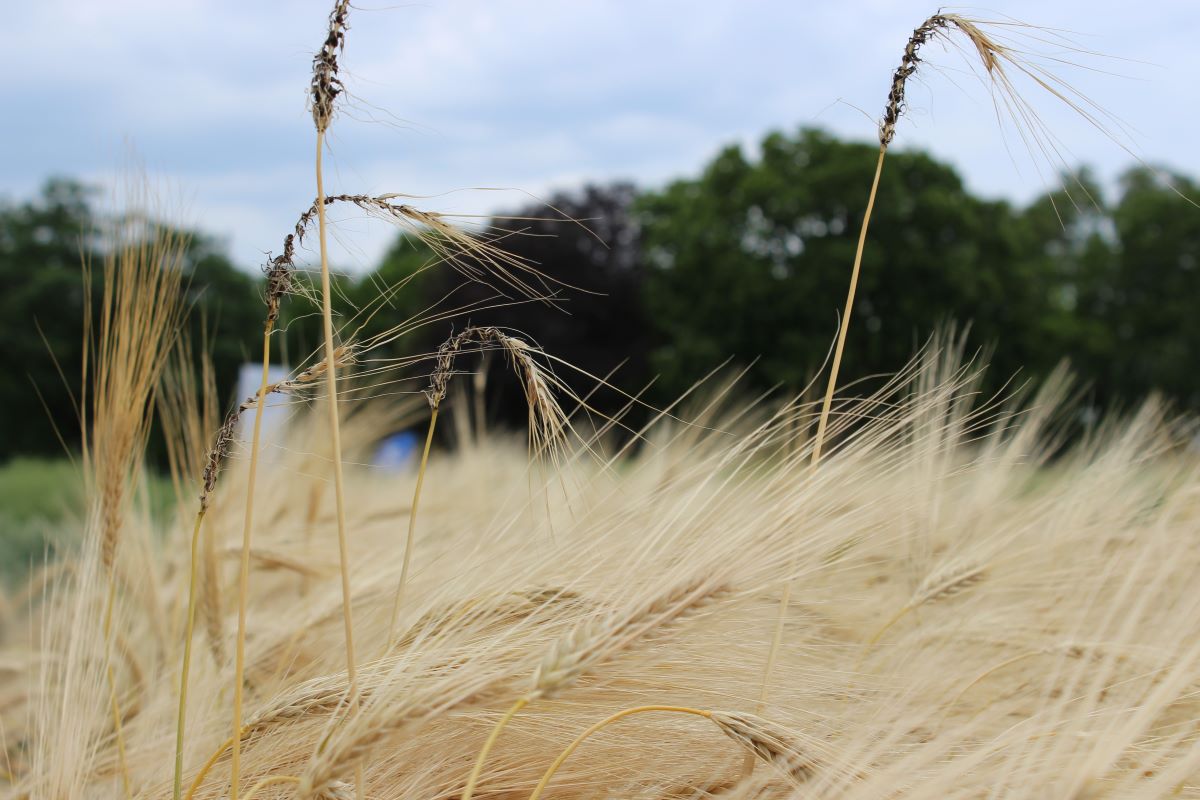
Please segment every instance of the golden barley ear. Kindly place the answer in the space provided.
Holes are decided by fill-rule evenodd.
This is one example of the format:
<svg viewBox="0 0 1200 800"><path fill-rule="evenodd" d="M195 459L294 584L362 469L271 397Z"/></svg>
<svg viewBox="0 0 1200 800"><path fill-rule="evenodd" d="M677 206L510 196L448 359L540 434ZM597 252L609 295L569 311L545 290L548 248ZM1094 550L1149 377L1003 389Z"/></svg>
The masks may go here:
<svg viewBox="0 0 1200 800"><path fill-rule="evenodd" d="M1070 154L1064 141L1042 119L1031 98L1035 94L1046 95L1053 102L1064 106L1142 165L1148 166L1131 145L1129 126L1062 77L1063 68L1088 66L1083 62L1104 57L1081 47L1061 33L1007 17L984 19L939 11L916 28L906 44L901 61L894 74L879 129L880 145L886 149L896 135L896 125L906 111L906 86L924 62L920 54L922 47L938 38L960 53L977 79L988 91L1003 134L1009 124L1043 182L1049 180L1045 167L1062 174L1070 172ZM1087 203L1096 204L1084 185L1073 179L1074 189L1062 186L1070 202L1077 204L1072 192L1078 188Z"/></svg>
<svg viewBox="0 0 1200 800"><path fill-rule="evenodd" d="M398 200L407 196L396 193L374 195L342 193L320 197L299 217L293 233L285 239L283 254L279 258L291 263L296 245L302 242L305 233L312 223L322 216L323 208L337 204L350 204L364 211L368 216L382 220L413 236L432 251L439 262L447 264L472 281L491 286L494 281L515 291L519 296L550 303L555 295L551 285L562 286L560 282L544 274L529 260L508 252L495 242L511 232L487 234L470 232L453 223L451 215L420 209Z"/></svg>
<svg viewBox="0 0 1200 800"><path fill-rule="evenodd" d="M84 323L84 386L91 379L91 415L80 409L86 490L90 506L87 528L97 547L101 569L107 584L102 620L110 707L124 796L131 797L133 790L126 755L121 694L113 661L120 547L133 493L139 482L144 452L161 381L184 317L182 280L188 238L152 220L142 209L127 212L112 229L103 262L103 295L94 309L91 296L91 264L84 264L84 280L89 294ZM88 373L89 362L95 363L92 375Z"/></svg>
<svg viewBox="0 0 1200 800"><path fill-rule="evenodd" d="M549 370L538 363L539 350L518 337L496 327L469 327L450 338L439 347L429 385L425 392L431 408L437 408L445 398L448 384L454 373L454 363L463 348L472 344L482 347L493 346L503 351L523 385L529 414L531 450L536 454L554 450L571 426L556 396L557 392L575 397Z"/></svg>
<svg viewBox="0 0 1200 800"><path fill-rule="evenodd" d="M803 754L795 743L795 736L782 727L749 713L725 712L713 711L709 718L718 726L720 730L756 757L771 765L797 785L812 778L816 768L815 761Z"/></svg>

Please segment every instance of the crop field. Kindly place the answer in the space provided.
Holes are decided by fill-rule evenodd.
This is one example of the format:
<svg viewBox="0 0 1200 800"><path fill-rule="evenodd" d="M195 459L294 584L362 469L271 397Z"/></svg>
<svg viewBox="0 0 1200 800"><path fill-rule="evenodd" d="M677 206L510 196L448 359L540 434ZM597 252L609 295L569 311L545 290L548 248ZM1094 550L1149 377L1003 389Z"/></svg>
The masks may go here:
<svg viewBox="0 0 1200 800"><path fill-rule="evenodd" d="M185 334L188 238L153 222L154 197L138 185L87 274L96 288L87 308L81 450L75 462L13 462L3 474L6 576L0 600L0 798L549 800L553 798L1200 798L1200 472L1194 420L1158 398L1080 425L1079 384L1065 367L1041 381L992 381L986 356L950 325L929 336L899 373L866 378L848 356L860 277L871 267L871 214L889 202L884 180L909 89L935 42L960 53L1031 152L1057 166L1062 145L1038 115L1044 104L1064 105L1101 130L1110 118L1060 79L1035 49L1052 34L1019 23L936 12L895 47L871 183L863 186L846 299L821 372L801 391L750 392L734 367L693 376L694 386L672 403L653 403L612 376L585 373L517 329L470 322L477 307L448 304L395 320L394 300L425 272L448 271L496 291L496 303L554 303L570 288L506 249L507 232L463 224L403 194L326 193L324 156L345 95L343 58L352 51L354 7L336 0L312 64L313 192L265 269L261 326L243 332L262 371L253 393L227 409L203 345ZM432 256L417 272L351 306L330 274L328 211L336 206L389 222L424 245ZM286 326L285 306L320 320L321 343L282 379L271 373ZM523 401L524 431L488 426L486 358ZM381 431L416 430L407 468L383 470L371 462ZM457 327L438 347L404 349L416 330L452 319ZM600 412L584 383L622 399L616 413ZM309 269L297 263L305 243L319 255Z"/></svg>

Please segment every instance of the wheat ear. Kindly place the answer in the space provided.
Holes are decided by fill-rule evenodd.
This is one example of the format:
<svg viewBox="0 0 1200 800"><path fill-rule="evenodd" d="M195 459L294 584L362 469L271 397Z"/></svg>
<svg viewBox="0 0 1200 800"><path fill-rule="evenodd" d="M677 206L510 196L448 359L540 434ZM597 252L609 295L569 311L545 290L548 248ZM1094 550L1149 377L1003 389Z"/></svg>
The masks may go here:
<svg viewBox="0 0 1200 800"><path fill-rule="evenodd" d="M975 563L951 564L929 575L917 589L911 600L900 609L868 639L866 647L869 648L878 642L885 632L915 609L927 603L937 602L955 596L981 581L986 576L985 565Z"/></svg>
<svg viewBox="0 0 1200 800"><path fill-rule="evenodd" d="M507 724L527 705L534 700L551 696L572 684L586 671L611 655L618 648L604 646L606 641L615 634L628 637L623 641L619 638L617 647L622 647L651 630L645 626L648 617L657 619L659 626L677 622L685 615L703 606L724 590L718 587L703 589L699 583L685 583L681 589L650 602L607 629L594 623L577 627L550 648L534 672L532 689L514 702L494 725L476 759L460 800L471 800L487 757Z"/></svg>
<svg viewBox="0 0 1200 800"><path fill-rule="evenodd" d="M415 529L420 498L441 402L445 399L455 360L464 346L472 343L482 345L493 344L506 352L524 387L529 411L531 440L535 453L552 446L566 428L568 419L555 399L548 380L533 356L533 349L522 340L494 327L469 327L447 340L439 347L429 386L425 392L431 413L410 508L408 529L402 565L388 629L388 650L390 650L409 572L415 541Z"/></svg>
<svg viewBox="0 0 1200 800"><path fill-rule="evenodd" d="M766 720L751 714L713 711L709 717L719 728L724 733L747 750L748 756L758 758L775 767L794 783L798 784L808 780L813 776L816 766L814 761L804 756L790 742L794 738L789 732Z"/></svg>
<svg viewBox="0 0 1200 800"><path fill-rule="evenodd" d="M530 701L548 696L569 686L580 677L652 633L681 620L706 606L727 589L710 575L676 584L628 611L577 628L551 648L535 670L531 689L526 695ZM430 691L437 691L437 697L409 694L404 697L399 707L389 707L385 713L374 714L363 726L333 747L320 752L306 770L300 790L301 797L311 797L329 783L342 765L359 762L380 741L436 713L444 713L484 699L505 678L493 678L482 684L471 682L469 676L463 677L463 670L455 670Z"/></svg>
<svg viewBox="0 0 1200 800"><path fill-rule="evenodd" d="M93 423L89 429L85 415L80 415L85 462L89 463L89 493L98 494L99 556L107 587L103 613L104 662L124 797L133 797L113 659L114 639L113 625L117 586L117 556L128 490L136 475L150 427L148 408L154 404L161 375L181 318L180 266L187 240L136 217L122 223L104 261L104 286L97 331L93 331L90 291L85 313L83 385L88 385L87 354L94 351L98 367L93 378ZM91 265L84 260L85 284L90 287Z"/></svg>

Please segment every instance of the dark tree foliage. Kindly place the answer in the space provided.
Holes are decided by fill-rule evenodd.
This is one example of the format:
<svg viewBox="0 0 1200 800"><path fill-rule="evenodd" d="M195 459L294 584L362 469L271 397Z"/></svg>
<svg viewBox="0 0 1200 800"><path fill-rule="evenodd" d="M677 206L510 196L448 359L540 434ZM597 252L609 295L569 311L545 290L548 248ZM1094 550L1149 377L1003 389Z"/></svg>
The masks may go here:
<svg viewBox="0 0 1200 800"><path fill-rule="evenodd" d="M99 302L102 253L95 231L101 222L91 203L93 192L77 182L53 179L28 203L0 206L0 331L5 379L0 386L4 413L0 420L0 460L15 454L62 454L63 447L54 432L56 426L68 449L78 448L79 427L76 406L80 399L83 362L83 318L88 295L83 266L85 259L93 263L94 301ZM188 332L195 346L206 345L211 355L222 400L232 397L237 370L261 327L262 310L255 278L236 269L210 238L192 233L185 264L188 275L185 303L191 308Z"/></svg>
<svg viewBox="0 0 1200 800"><path fill-rule="evenodd" d="M643 268L641 259L640 232L631 212L637 195L632 184L618 183L604 186L590 185L577 192L554 195L546 204L531 205L492 219L490 232L510 231L498 243L542 274L542 280L529 279L542 293L553 296L551 302L532 302L500 284L493 284L507 295L499 297L495 288L467 281L459 273L442 267L431 282L431 298L448 295L451 307L482 306L453 322L454 331L468 324L507 327L573 367L554 364L556 375L581 395L596 390L587 400L594 409L610 416L630 401L620 392L598 387L595 378L609 377L612 384L636 395L648 379L647 358L650 331L642 299ZM488 370L489 416L522 426L526 416L523 391L510 375L508 366L492 358ZM429 326L426 341L431 348L450 336L452 323L446 322ZM463 369L476 368L464 360Z"/></svg>
<svg viewBox="0 0 1200 800"><path fill-rule="evenodd" d="M90 234L92 223L89 190L75 182L58 179L47 182L38 198L28 203L0 206L0 333L4 380L0 382L3 413L0 417L0 459L16 453L62 452L52 425L57 425L69 443L78 438L78 423L71 393L78 399L83 347L82 323L86 294L81 265L81 256L91 250ZM67 378L70 392L65 389L58 367Z"/></svg>
<svg viewBox="0 0 1200 800"><path fill-rule="evenodd" d="M816 130L802 130L793 136L773 132L762 141L759 156L750 158L737 147L726 148L696 179L681 180L643 198L641 206L649 271L645 299L659 338L652 362L670 391L682 391L700 374L730 356L745 364L757 358L749 378L757 386L801 387L820 366L836 331L878 146L844 142ZM994 375L1009 376L1024 367L1041 372L1064 355L1054 338L1062 310L1054 274L1037 254L1044 233L1007 203L982 200L971 195L953 169L920 152L896 151L888 158L873 218L844 363L849 377L895 372L941 322L972 322L974 342L996 342Z"/></svg>
<svg viewBox="0 0 1200 800"><path fill-rule="evenodd" d="M697 176L639 196L630 184L593 186L491 219L488 230L508 250L542 272L550 302L536 302L472 282L411 237L400 237L372 273L335 280L343 336L371 337L408 321L408 331L372 357L426 354L468 323L512 329L589 374L604 377L631 394L658 378L646 400L665 405L724 360L750 365L747 388L800 387L817 371L835 333L877 148L803 130L767 135L754 155L727 147ZM972 196L953 169L920 152L896 151L889 156L870 233L843 371L846 381L896 370L942 322L970 323L973 344L993 346L993 388L1012 377L1035 377L1068 358L1099 406L1132 404L1159 390L1186 409L1200 410L1200 315L1200 208L1200 184L1140 166L1125 174L1115 198L1107 200L1087 172L1067 177L1065 187L1021 208ZM0 325L4 343L0 456L61 452L50 420L76 448L85 297L82 258L100 259L91 191L73 181L53 180L29 202L0 204ZM187 260L190 334L195 345L205 344L214 359L222 402L231 403L238 366L256 358L264 312L259 274L235 269L212 239L193 233ZM286 363L299 364L321 345L320 321L311 303L293 297L285 303L277 352ZM489 418L519 427L525 422L524 395L497 357L488 367ZM589 398L591 405L610 415L629 401L621 392L600 390ZM582 395L595 389L595 380L559 365L556 373ZM417 368L387 391L420 391L423 371ZM471 372L479 362L465 357L457 366Z"/></svg>
<svg viewBox="0 0 1200 800"><path fill-rule="evenodd" d="M1200 198L1200 184L1179 175L1169 176L1139 166L1123 176L1121 198L1111 214L1117 244L1111 257L1105 261L1110 271L1095 276L1089 292L1098 296L1107 322L1106 353L1107 370L1097 369L1097 378L1125 403L1156 389L1193 410L1200 408L1200 274L1200 211L1192 201Z"/></svg>
<svg viewBox="0 0 1200 800"><path fill-rule="evenodd" d="M192 234L185 262L188 278L186 286L187 298L191 311L187 323L191 339L197 348L203 345L212 360L220 400L223 408L240 399L234 397L239 367L244 363L261 358L259 351L265 308L262 298L262 282L259 276L236 268L213 240L200 234Z"/></svg>

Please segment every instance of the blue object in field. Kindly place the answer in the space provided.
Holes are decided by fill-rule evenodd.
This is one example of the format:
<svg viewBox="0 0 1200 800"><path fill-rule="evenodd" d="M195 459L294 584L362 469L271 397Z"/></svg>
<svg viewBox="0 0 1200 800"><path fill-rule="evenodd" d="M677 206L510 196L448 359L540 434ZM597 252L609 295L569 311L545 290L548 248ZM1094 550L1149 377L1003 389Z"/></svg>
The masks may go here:
<svg viewBox="0 0 1200 800"><path fill-rule="evenodd" d="M406 468L415 458L419 443L419 438L413 431L403 431L389 436L382 440L376 450L373 461L374 466L390 470L400 470Z"/></svg>

